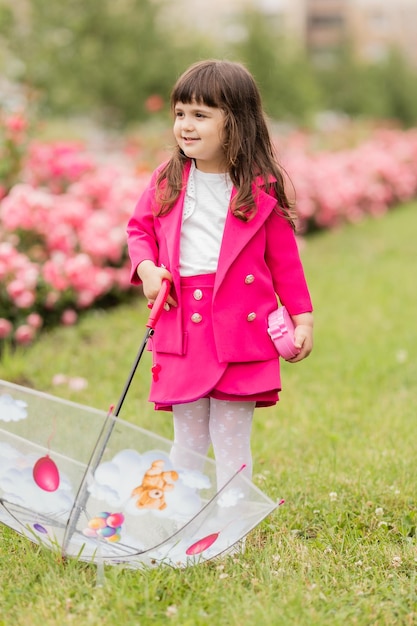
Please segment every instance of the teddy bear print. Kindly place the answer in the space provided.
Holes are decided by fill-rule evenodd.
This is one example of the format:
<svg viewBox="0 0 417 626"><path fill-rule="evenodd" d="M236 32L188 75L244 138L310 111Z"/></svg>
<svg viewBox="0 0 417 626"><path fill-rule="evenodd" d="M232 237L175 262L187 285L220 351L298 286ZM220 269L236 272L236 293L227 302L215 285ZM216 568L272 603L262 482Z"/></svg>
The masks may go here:
<svg viewBox="0 0 417 626"><path fill-rule="evenodd" d="M141 485L134 488L131 495L137 499L135 503L138 508L143 508L163 510L167 507L165 499L165 492L174 490L174 483L178 478L178 474L175 470L163 471L164 465L164 460L158 460L153 462L151 466L144 475Z"/></svg>

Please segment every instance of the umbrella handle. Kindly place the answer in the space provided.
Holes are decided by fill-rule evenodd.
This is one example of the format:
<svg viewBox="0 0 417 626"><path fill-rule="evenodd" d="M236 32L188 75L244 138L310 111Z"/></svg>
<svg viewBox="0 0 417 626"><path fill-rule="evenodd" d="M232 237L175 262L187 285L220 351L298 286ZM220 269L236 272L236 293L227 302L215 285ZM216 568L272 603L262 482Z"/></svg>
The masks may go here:
<svg viewBox="0 0 417 626"><path fill-rule="evenodd" d="M117 405L113 413L114 416L118 416L139 363L148 341L151 336L153 335L156 324L163 310L163 307L170 291L171 284L168 279L163 279L160 291L159 291L154 303L146 325L148 329L140 347L121 396Z"/></svg>
<svg viewBox="0 0 417 626"><path fill-rule="evenodd" d="M160 290L157 296L153 305L147 322L146 327L154 330L157 322L159 319L162 312L170 290L171 286L171 282L167 279L163 279Z"/></svg>

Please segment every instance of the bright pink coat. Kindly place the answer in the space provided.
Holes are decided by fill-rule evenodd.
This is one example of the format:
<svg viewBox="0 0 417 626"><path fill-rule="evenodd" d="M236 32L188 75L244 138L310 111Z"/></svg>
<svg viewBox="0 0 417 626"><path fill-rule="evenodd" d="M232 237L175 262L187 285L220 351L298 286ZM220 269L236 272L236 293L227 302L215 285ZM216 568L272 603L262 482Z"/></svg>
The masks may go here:
<svg viewBox="0 0 417 626"><path fill-rule="evenodd" d="M259 187L256 197L257 213L248 223L238 220L230 211L227 216L214 287L212 307L212 318L215 340L219 361L227 363L261 361L277 358L276 350L267 332L267 316L277 305L277 296L282 304L286 306L291 315L312 311L312 305L293 230L289 222L276 210L277 200ZM184 354L186 344L182 325L179 262L179 246L183 204L190 167L188 162L184 169L184 181L183 190L172 210L162 217L155 216L155 183L159 168L154 172L149 185L140 198L128 225L128 248L132 266L131 277L132 284L141 284L135 269L144 260L151 260L158 265L163 265L171 272L173 279L173 295L179 306L163 312L157 326L158 351L180 355Z"/></svg>

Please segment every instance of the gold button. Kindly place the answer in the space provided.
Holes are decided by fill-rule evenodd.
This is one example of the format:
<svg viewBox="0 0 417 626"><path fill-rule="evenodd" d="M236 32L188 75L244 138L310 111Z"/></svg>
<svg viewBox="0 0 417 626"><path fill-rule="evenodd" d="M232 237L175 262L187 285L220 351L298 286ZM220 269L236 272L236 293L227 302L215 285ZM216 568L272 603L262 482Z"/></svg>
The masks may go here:
<svg viewBox="0 0 417 626"><path fill-rule="evenodd" d="M256 313L254 312L252 312L247 315L247 321L251 322L255 320L256 318Z"/></svg>
<svg viewBox="0 0 417 626"><path fill-rule="evenodd" d="M250 274L248 274L245 278L245 284L249 284L253 283L255 279L254 275Z"/></svg>
<svg viewBox="0 0 417 626"><path fill-rule="evenodd" d="M198 289L195 289L193 293L193 296L195 300L201 300L203 296L203 294L202 290Z"/></svg>
<svg viewBox="0 0 417 626"><path fill-rule="evenodd" d="M191 317L191 321L195 323L200 323L202 320L202 316L198 313L193 313Z"/></svg>

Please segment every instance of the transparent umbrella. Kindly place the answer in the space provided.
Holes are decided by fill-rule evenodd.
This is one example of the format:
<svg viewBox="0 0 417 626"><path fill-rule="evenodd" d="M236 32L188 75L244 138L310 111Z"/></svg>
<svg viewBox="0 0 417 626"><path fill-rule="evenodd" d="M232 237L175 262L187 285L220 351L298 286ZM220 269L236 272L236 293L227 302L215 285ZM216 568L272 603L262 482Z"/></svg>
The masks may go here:
<svg viewBox="0 0 417 626"><path fill-rule="evenodd" d="M75 557L84 561L111 564L123 563L132 568L165 564L175 567L185 567L211 559L230 549L279 505L268 497L241 473L243 468L238 468L230 480L218 490L216 483L216 464L212 459L195 454L195 471L173 464L170 459L171 441L121 419L119 413L149 337L153 334L169 289L166 280L150 314L145 336L117 406L108 413L34 390L0 380L0 521L36 543L44 545L65 557Z"/></svg>

